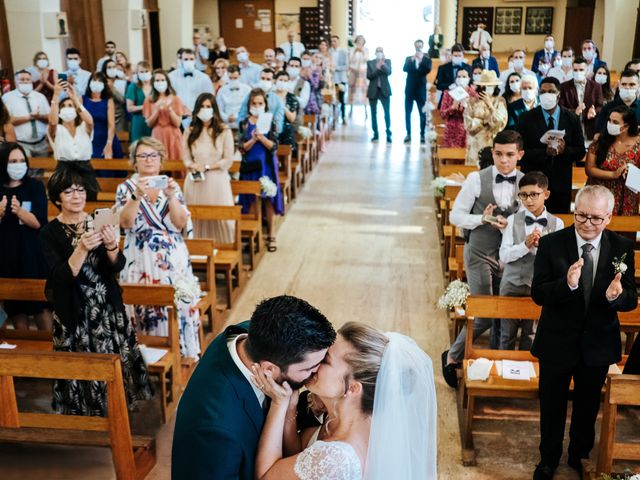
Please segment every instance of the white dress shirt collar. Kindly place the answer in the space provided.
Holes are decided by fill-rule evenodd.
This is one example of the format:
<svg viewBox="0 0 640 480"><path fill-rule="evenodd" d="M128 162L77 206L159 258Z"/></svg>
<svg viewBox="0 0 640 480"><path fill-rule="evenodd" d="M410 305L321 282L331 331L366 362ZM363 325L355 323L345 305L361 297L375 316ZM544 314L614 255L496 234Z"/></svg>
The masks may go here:
<svg viewBox="0 0 640 480"><path fill-rule="evenodd" d="M492 166L492 176L494 183L496 178L498 174L508 178L517 176L517 171L515 168L509 173L505 175L501 174L498 170L495 166Z"/></svg>
<svg viewBox="0 0 640 480"><path fill-rule="evenodd" d="M244 364L240 358L237 351L237 343L239 339L243 339L247 337L247 334L241 334L230 338L227 343L228 348L232 359L234 363L238 368L242 374L247 380L251 386L261 407L263 406L266 398L264 393L255 386L251 379L252 373Z"/></svg>
<svg viewBox="0 0 640 480"><path fill-rule="evenodd" d="M600 245L601 241L602 233L600 233L597 237L592 240L587 241L582 238L579 234L577 230L575 230L576 238L577 242L578 252L581 257L582 253L582 246L587 243L589 243L593 246L592 255L595 250L599 250Z"/></svg>

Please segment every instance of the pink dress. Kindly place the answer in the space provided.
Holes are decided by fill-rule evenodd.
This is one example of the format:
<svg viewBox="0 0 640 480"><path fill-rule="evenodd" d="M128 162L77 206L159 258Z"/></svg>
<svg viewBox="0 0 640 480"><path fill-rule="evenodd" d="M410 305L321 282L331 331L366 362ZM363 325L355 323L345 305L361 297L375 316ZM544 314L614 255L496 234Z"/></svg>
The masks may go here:
<svg viewBox="0 0 640 480"><path fill-rule="evenodd" d="M182 135L179 127L172 124L170 114L168 110L163 110L159 112L157 121L151 132L151 136L161 141L164 145L166 150L166 160L182 160L183 153L182 140ZM169 97L172 108L177 115L181 116L186 112L183 104L179 97L173 95ZM143 117L148 118L152 115L154 106L149 95L145 100L143 106Z"/></svg>
<svg viewBox="0 0 640 480"><path fill-rule="evenodd" d="M445 127L442 147L461 148L466 148L466 143L467 133L464 126L464 109L453 108L454 101L447 90L444 92L440 111L440 115L445 122ZM470 97L475 97L477 94L473 88L469 88L468 92Z"/></svg>

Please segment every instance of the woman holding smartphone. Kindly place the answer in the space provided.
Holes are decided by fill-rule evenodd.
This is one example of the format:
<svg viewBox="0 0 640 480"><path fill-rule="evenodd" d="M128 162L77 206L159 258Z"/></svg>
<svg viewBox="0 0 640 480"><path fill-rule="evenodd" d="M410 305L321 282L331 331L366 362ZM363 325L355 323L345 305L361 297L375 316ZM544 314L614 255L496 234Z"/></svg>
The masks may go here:
<svg viewBox="0 0 640 480"><path fill-rule="evenodd" d="M185 181L184 193L187 204L198 205L211 205L234 206L234 201L228 171L233 162L234 141L231 129L222 122L214 95L204 92L196 100L191 124L185 131L183 137L183 161L189 173ZM218 243L233 243L235 232L233 221L201 221L194 221L195 238L212 238Z"/></svg>
<svg viewBox="0 0 640 480"><path fill-rule="evenodd" d="M172 178L159 175L162 164L166 157L164 145L158 140L151 137L143 137L130 148L130 160L136 173L117 187L116 208L120 213L120 226L125 232L124 255L127 263L120 275L121 282L140 284L194 285L194 278L187 248L184 241L183 230L190 237L191 225L190 216L178 183ZM187 357L198 358L200 351L198 332L199 314L196 304L199 298L179 301L177 312L179 320L181 355ZM134 318L137 326L148 335L168 336L168 313L166 308L138 305L128 309L130 316Z"/></svg>

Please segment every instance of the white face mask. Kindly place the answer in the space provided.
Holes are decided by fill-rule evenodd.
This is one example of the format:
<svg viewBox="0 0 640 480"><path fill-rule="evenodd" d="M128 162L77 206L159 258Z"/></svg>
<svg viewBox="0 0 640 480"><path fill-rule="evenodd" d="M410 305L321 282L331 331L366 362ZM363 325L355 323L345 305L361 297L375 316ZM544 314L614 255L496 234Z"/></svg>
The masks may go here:
<svg viewBox="0 0 640 480"><path fill-rule="evenodd" d="M558 58L554 60L553 66L557 68L559 68L563 66L563 60L560 58Z"/></svg>
<svg viewBox="0 0 640 480"><path fill-rule="evenodd" d="M28 168L26 162L22 162L18 163L11 163L7 165L7 172L11 180L18 181L23 179L27 172Z"/></svg>
<svg viewBox="0 0 640 480"><path fill-rule="evenodd" d="M259 107L251 107L250 110L251 115L258 117L259 116L265 112L265 107L263 106Z"/></svg>
<svg viewBox="0 0 640 480"><path fill-rule="evenodd" d="M582 71L574 71L573 76L574 80L579 83L581 83L585 81L586 79L586 72Z"/></svg>
<svg viewBox="0 0 640 480"><path fill-rule="evenodd" d="M509 86L512 92L516 93L520 93L521 85L519 81L518 82L514 82L509 84Z"/></svg>
<svg viewBox="0 0 640 480"><path fill-rule="evenodd" d="M473 82L476 83L480 81L481 79L481 74L474 74L473 77Z"/></svg>
<svg viewBox="0 0 640 480"><path fill-rule="evenodd" d="M463 62L463 58L459 57L457 57L453 56L451 60L454 66L460 66Z"/></svg>
<svg viewBox="0 0 640 480"><path fill-rule="evenodd" d="M520 59L514 59L513 62L513 68L517 70L521 70L524 66L524 60Z"/></svg>
<svg viewBox="0 0 640 480"><path fill-rule="evenodd" d="M116 77L121 79L125 78L125 74L122 70L116 69Z"/></svg>
<svg viewBox="0 0 640 480"><path fill-rule="evenodd" d="M459 86L464 87L468 86L469 82L469 78L465 77L457 77L455 83Z"/></svg>
<svg viewBox="0 0 640 480"><path fill-rule="evenodd" d="M557 95L553 93L542 93L539 98L541 107L546 110L550 110L554 109L557 104Z"/></svg>
<svg viewBox="0 0 640 480"><path fill-rule="evenodd" d="M382 60L384 57L384 53L382 52L376 52L376 59L378 60Z"/></svg>
<svg viewBox="0 0 640 480"><path fill-rule="evenodd" d="M59 114L59 118L64 122L68 122L72 121L76 119L77 115L76 109L72 107L63 107L62 109L61 107Z"/></svg>
<svg viewBox="0 0 640 480"><path fill-rule="evenodd" d="M606 83L607 81L607 75L605 74L596 74L594 77L595 82L602 85Z"/></svg>
<svg viewBox="0 0 640 480"><path fill-rule="evenodd" d="M279 55L276 55L276 60L279 62L284 62L286 59L285 55L281 54L277 54Z"/></svg>
<svg viewBox="0 0 640 480"><path fill-rule="evenodd" d="M307 59L303 59L302 58L301 63L302 68L309 68L311 65L311 60Z"/></svg>
<svg viewBox="0 0 640 480"><path fill-rule="evenodd" d="M572 67L573 63L573 58L565 57L564 56L561 60L562 67L568 68Z"/></svg>
<svg viewBox="0 0 640 480"><path fill-rule="evenodd" d="M619 124L615 124L609 121L607 123L607 131L610 135L614 136L618 136L621 132L621 127Z"/></svg>
<svg viewBox="0 0 640 480"><path fill-rule="evenodd" d="M154 88L160 93L164 93L167 90L168 86L166 81L155 81L153 84Z"/></svg>
<svg viewBox="0 0 640 480"><path fill-rule="evenodd" d="M637 95L637 89L619 88L619 95L621 99L622 100L626 102L633 100L635 100Z"/></svg>
<svg viewBox="0 0 640 480"><path fill-rule="evenodd" d="M590 61L594 59L596 55L595 51L593 50L583 50L582 52L582 56L588 61Z"/></svg>
<svg viewBox="0 0 640 480"><path fill-rule="evenodd" d="M539 70L542 75L546 75L548 72L550 68L550 64L540 63L538 67Z"/></svg>
<svg viewBox="0 0 640 480"><path fill-rule="evenodd" d="M521 96L524 101L529 102L533 101L536 97L536 91L531 89L524 89L522 90L521 91Z"/></svg>
<svg viewBox="0 0 640 480"><path fill-rule="evenodd" d="M39 69L43 69L48 67L49 63L47 59L39 59L36 61L36 65Z"/></svg>
<svg viewBox="0 0 640 480"><path fill-rule="evenodd" d="M99 81L91 81L89 85L89 87L92 93L101 93L104 89L104 83Z"/></svg>
<svg viewBox="0 0 640 480"><path fill-rule="evenodd" d="M69 70L76 70L78 69L80 64L79 60L71 59L73 60L67 60L67 65Z"/></svg>
<svg viewBox="0 0 640 480"><path fill-rule="evenodd" d="M107 77L112 78L116 78L118 75L118 70L115 68L107 68L106 73Z"/></svg>
<svg viewBox="0 0 640 480"><path fill-rule="evenodd" d="M554 41L552 40L548 40L544 42L545 48L546 50L551 51L554 49Z"/></svg>
<svg viewBox="0 0 640 480"><path fill-rule="evenodd" d="M487 95L492 96L495 92L496 87L492 85L488 86L485 86L484 88Z"/></svg>
<svg viewBox="0 0 640 480"><path fill-rule="evenodd" d="M142 82L146 82L151 80L151 73L149 72L143 72L138 74L138 79Z"/></svg>
<svg viewBox="0 0 640 480"><path fill-rule="evenodd" d="M190 73L194 72L195 68L195 61L191 60L183 60L182 63L182 67L185 72Z"/></svg>
<svg viewBox="0 0 640 480"><path fill-rule="evenodd" d="M237 60L241 63L247 62L249 57L247 52L241 52L237 54Z"/></svg>
<svg viewBox="0 0 640 480"><path fill-rule="evenodd" d="M270 80L260 80L259 85L258 85L263 91L268 92L272 89L273 85L273 82Z"/></svg>
<svg viewBox="0 0 640 480"><path fill-rule="evenodd" d="M298 75L299 77L300 69L297 67L288 67L287 70L287 72L292 80L297 79Z"/></svg>
<svg viewBox="0 0 640 480"><path fill-rule="evenodd" d="M230 79L228 82L229 87L232 88L238 88L240 85L240 80L236 78L237 79Z"/></svg>
<svg viewBox="0 0 640 480"><path fill-rule="evenodd" d="M278 80L276 83L276 90L279 91L288 91L288 86L289 82L285 80Z"/></svg>
<svg viewBox="0 0 640 480"><path fill-rule="evenodd" d="M206 122L212 119L214 115L213 108L211 107L203 107L198 111L197 116L201 121Z"/></svg>
<svg viewBox="0 0 640 480"><path fill-rule="evenodd" d="M489 59L490 57L490 51L482 51L481 53L481 57L484 59Z"/></svg>
<svg viewBox="0 0 640 480"><path fill-rule="evenodd" d="M27 95L32 92L34 86L30 83L18 83L17 86L18 91L24 95Z"/></svg>

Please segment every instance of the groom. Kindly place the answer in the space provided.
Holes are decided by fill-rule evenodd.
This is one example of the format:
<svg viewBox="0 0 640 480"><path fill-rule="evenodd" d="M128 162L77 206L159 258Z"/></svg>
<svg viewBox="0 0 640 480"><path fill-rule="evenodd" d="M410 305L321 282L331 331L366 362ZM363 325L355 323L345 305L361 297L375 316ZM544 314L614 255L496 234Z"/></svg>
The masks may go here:
<svg viewBox="0 0 640 480"><path fill-rule="evenodd" d="M258 363L280 383L287 381L293 389L298 389L318 368L336 337L333 327L324 315L305 301L291 296L279 296L262 301L256 308L249 321L229 327L210 344L190 380L178 406L173 440L172 461L172 480L225 479L253 480L256 450L268 407L266 396L251 383L251 364Z"/></svg>

